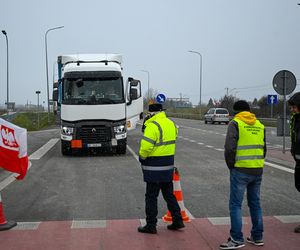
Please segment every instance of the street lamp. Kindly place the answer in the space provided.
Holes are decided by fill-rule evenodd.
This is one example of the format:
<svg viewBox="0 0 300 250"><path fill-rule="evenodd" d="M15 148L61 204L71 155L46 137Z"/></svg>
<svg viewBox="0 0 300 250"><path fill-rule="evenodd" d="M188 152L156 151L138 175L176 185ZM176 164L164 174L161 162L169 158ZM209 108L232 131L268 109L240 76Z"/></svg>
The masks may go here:
<svg viewBox="0 0 300 250"><path fill-rule="evenodd" d="M38 129L39 127L39 95L41 92L42 91L37 91L35 92L37 95L37 109L38 123Z"/></svg>
<svg viewBox="0 0 300 250"><path fill-rule="evenodd" d="M196 51L189 50L188 52L198 54L200 59L200 95L199 100L200 114L201 116L201 107L202 101L201 103L202 89L202 57L201 53L200 53Z"/></svg>
<svg viewBox="0 0 300 250"><path fill-rule="evenodd" d="M7 53L7 102L6 100L7 108L7 115L9 111L9 57L8 50L9 52L8 47L8 39L7 34L5 30L2 30L2 32L5 36L6 37Z"/></svg>
<svg viewBox="0 0 300 250"><path fill-rule="evenodd" d="M47 85L47 98L48 114L48 124L50 120L50 113L49 96L49 84L48 67L48 63L47 46L47 35L49 31L50 33L50 31L63 28L65 26L58 26L60 27L56 27L48 29L45 34L45 44L46 60L46 69Z"/></svg>
<svg viewBox="0 0 300 250"><path fill-rule="evenodd" d="M150 83L150 75L149 71L145 70L141 70L142 72L146 72L148 76L148 92L147 90L148 97L148 102L150 99L150 92L149 94L150 88L149 89Z"/></svg>

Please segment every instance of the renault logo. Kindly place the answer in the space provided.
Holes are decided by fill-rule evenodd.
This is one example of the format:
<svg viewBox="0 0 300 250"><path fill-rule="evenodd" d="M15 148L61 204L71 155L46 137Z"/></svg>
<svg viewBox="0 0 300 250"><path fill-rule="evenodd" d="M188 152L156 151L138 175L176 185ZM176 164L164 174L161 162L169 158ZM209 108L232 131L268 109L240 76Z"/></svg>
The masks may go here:
<svg viewBox="0 0 300 250"><path fill-rule="evenodd" d="M94 133L96 133L96 128L92 128L91 132Z"/></svg>

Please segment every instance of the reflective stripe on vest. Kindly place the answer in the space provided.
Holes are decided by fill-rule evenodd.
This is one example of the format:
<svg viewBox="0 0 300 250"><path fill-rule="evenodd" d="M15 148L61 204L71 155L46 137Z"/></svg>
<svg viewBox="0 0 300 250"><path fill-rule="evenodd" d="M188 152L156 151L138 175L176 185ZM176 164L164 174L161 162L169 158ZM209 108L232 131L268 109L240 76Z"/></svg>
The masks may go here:
<svg viewBox="0 0 300 250"><path fill-rule="evenodd" d="M175 144L176 142L175 140L171 140L169 141L163 142L163 132L161 127L160 124L155 121L151 122L156 125L158 128L160 135L159 142L157 143L153 140L147 137L143 136L142 139L156 146L160 146L167 145Z"/></svg>
<svg viewBox="0 0 300 250"><path fill-rule="evenodd" d="M254 125L250 125L236 118L233 119L238 123L239 134L239 138L237 144L237 148L235 160L235 167L250 168L264 168L264 126L257 119Z"/></svg>
<svg viewBox="0 0 300 250"><path fill-rule="evenodd" d="M144 170L155 171L163 171L170 170L174 169L174 166L146 166L142 165L142 169Z"/></svg>

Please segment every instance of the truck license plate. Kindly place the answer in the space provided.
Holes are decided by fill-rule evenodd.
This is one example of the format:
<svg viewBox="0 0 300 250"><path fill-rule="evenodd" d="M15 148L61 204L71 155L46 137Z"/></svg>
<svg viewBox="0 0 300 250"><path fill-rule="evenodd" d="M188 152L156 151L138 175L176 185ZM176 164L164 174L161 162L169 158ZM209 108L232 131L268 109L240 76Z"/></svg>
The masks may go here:
<svg viewBox="0 0 300 250"><path fill-rule="evenodd" d="M101 143L95 143L91 144L87 144L87 147L101 147L102 146Z"/></svg>

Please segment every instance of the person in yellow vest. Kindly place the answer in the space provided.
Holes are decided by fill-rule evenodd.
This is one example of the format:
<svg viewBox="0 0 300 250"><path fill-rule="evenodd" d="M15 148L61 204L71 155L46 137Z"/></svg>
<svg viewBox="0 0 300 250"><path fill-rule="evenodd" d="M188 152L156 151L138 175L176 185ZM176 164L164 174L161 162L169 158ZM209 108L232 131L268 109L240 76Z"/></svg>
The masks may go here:
<svg viewBox="0 0 300 250"><path fill-rule="evenodd" d="M174 167L174 159L176 144L175 146L178 130L174 122L167 118L165 113L161 104L149 104L149 111L150 117L145 122L145 128L143 136L140 143L139 155L139 159L142 168L144 180L146 183L145 205L146 219L146 225L138 227L138 232L145 233L156 234L157 232L156 228L158 211L157 206L157 199L161 189L163 197L167 203L167 206L172 216L173 223L166 227L170 230L177 230L185 227L183 222L179 205L173 192L173 183L172 183Z"/></svg>
<svg viewBox="0 0 300 250"><path fill-rule="evenodd" d="M237 249L245 246L244 237L242 231L242 204L245 191L247 191L247 195L248 205L250 212L252 224L252 228L249 236L246 241L257 246L264 246L263 235L263 224L262 211L260 203L260 192L266 149L265 128L251 111L249 105L245 100L240 100L234 103L233 108L235 116L228 126L225 144L225 150L224 154L226 163L230 171L230 193L229 206L231 223L230 236L227 242L220 245L220 249Z"/></svg>

